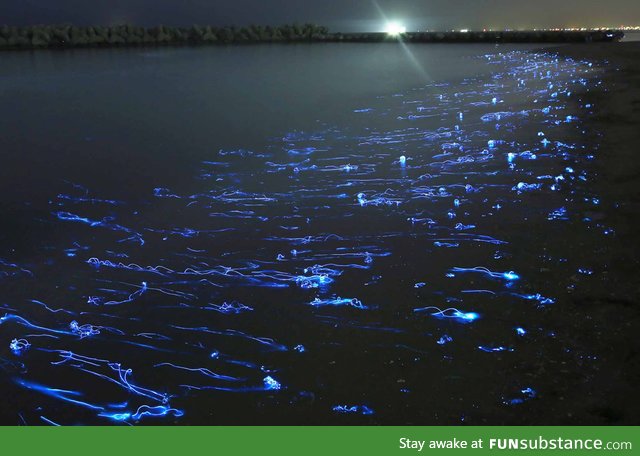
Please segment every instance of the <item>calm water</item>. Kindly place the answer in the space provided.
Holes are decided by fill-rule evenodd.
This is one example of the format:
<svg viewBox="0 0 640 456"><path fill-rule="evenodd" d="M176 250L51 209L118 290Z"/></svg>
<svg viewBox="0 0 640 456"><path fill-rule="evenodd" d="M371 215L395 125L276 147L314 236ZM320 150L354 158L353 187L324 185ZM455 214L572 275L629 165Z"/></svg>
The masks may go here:
<svg viewBox="0 0 640 456"><path fill-rule="evenodd" d="M583 123L594 110L578 94L597 86L601 70L584 63L525 53L526 47L467 46L317 45L12 53L0 56L1 207L0 258L2 419L2 424L462 424L601 422L607 396L597 388L609 339L597 339L590 317L576 308L574 295L603 289L604 260L615 245L615 234L600 209L612 205L589 184L597 178L598 134Z"/></svg>

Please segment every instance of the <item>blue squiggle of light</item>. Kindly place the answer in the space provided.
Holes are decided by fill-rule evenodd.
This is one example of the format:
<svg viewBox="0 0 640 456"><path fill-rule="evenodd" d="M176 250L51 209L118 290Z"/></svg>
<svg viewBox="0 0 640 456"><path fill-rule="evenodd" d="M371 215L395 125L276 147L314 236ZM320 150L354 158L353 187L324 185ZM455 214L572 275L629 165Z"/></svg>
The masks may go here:
<svg viewBox="0 0 640 456"><path fill-rule="evenodd" d="M453 341L453 338L450 336L445 334L438 339L437 344L440 345L444 345Z"/></svg>
<svg viewBox="0 0 640 456"><path fill-rule="evenodd" d="M31 345L26 339L13 339L10 344L9 346L12 353L16 355L20 355L26 351L27 350L28 350Z"/></svg>
<svg viewBox="0 0 640 456"><path fill-rule="evenodd" d="M118 224L112 223L110 218L106 218L102 220L94 220L71 213L62 211L54 213L58 219L65 221L80 222L88 225L91 227L103 227L115 231L121 231L131 235L130 237L122 240L123 241L132 240L144 245L145 242L143 236L139 233L131 229Z"/></svg>
<svg viewBox="0 0 640 456"><path fill-rule="evenodd" d="M61 425L44 416L40 416L40 419L46 423L57 427L61 426Z"/></svg>
<svg viewBox="0 0 640 456"><path fill-rule="evenodd" d="M284 345L280 344L269 338L253 336L243 332L235 330L216 330L205 327L186 327L174 325L170 326L174 328L187 331L200 332L219 335L235 337L239 337L254 341L262 345L268 346L270 348L279 351L286 351L289 349Z"/></svg>
<svg viewBox="0 0 640 456"><path fill-rule="evenodd" d="M365 405L337 405L331 408L334 412L346 414L351 414L372 415L375 413L374 410Z"/></svg>
<svg viewBox="0 0 640 456"><path fill-rule="evenodd" d="M145 417L164 417L170 415L177 417L182 417L185 413L181 410L161 405L155 406L143 405L137 408L136 413L126 412L102 412L97 416L108 418L116 421L123 422L130 419L138 421Z"/></svg>
<svg viewBox="0 0 640 456"><path fill-rule="evenodd" d="M213 310L223 314L239 314L245 312L252 311L255 309L238 302L234 301L229 303L225 302L220 305L212 304L202 307L202 309L209 310Z"/></svg>
<svg viewBox="0 0 640 456"><path fill-rule="evenodd" d="M555 303L555 299L546 297L538 293L534 294L514 294L514 295L523 299L529 300L536 301L541 305L550 305Z"/></svg>
<svg viewBox="0 0 640 456"><path fill-rule="evenodd" d="M523 388L520 392L522 396L517 398L507 399L502 402L507 405L518 405L524 403L524 402L537 397L537 393L533 388L527 387L528 388Z"/></svg>
<svg viewBox="0 0 640 456"><path fill-rule="evenodd" d="M59 334L68 335L72 335L73 333L68 331L58 330L50 328L39 326L30 322L24 318L14 314L4 314L6 316L0 317L0 325L8 321L15 321L20 324L29 328Z"/></svg>
<svg viewBox="0 0 640 456"><path fill-rule="evenodd" d="M218 380L235 382L236 381L241 381L242 379L216 373L207 368L193 368L177 365L168 362L164 362L155 365L154 367L159 367L166 366L181 370L192 372L196 372L201 374L207 377Z"/></svg>
<svg viewBox="0 0 640 456"><path fill-rule="evenodd" d="M354 307L360 309L367 309L359 299L355 298L339 298L341 297L326 299L322 299L317 297L313 300L309 304L315 307L334 306L349 306Z"/></svg>
<svg viewBox="0 0 640 456"><path fill-rule="evenodd" d="M516 272L512 271L502 272L495 272L483 267L465 268L455 267L451 269L451 273L464 273L475 272L484 274L489 276L493 278L503 279L509 281L509 282L519 280L520 276Z"/></svg>
<svg viewBox="0 0 640 456"><path fill-rule="evenodd" d="M508 351L513 351L513 349L511 348L506 347L502 346L493 347L483 346L478 346L478 350L488 353L494 353Z"/></svg>
<svg viewBox="0 0 640 456"><path fill-rule="evenodd" d="M439 319L452 319L457 321L461 323L470 323L480 318L479 314L472 312L464 312L459 310L455 308L448 308L443 310L437 307L433 306L427 307L414 309L414 312L435 311L431 313L431 317L432 316Z"/></svg>
<svg viewBox="0 0 640 456"><path fill-rule="evenodd" d="M37 391L46 395L52 397L87 408L94 410L104 410L104 407L93 404L76 399L73 397L82 397L82 392L61 389L52 388L19 378L14 380L18 385L31 390Z"/></svg>

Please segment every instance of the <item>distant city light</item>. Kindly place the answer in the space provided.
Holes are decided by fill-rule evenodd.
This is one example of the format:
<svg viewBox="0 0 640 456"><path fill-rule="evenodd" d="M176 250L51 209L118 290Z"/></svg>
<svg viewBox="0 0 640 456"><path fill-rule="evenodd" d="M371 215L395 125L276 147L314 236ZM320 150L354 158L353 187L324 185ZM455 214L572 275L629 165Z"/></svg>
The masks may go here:
<svg viewBox="0 0 640 456"><path fill-rule="evenodd" d="M397 36L401 34L406 33L406 27L403 25L397 22L389 22L386 26L385 31L388 35L395 36Z"/></svg>

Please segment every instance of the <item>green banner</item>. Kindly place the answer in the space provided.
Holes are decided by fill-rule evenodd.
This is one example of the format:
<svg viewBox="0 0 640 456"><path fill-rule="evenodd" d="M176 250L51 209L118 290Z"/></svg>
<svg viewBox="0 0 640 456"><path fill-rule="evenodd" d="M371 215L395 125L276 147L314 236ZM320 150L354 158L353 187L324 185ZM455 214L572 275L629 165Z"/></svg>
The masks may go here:
<svg viewBox="0 0 640 456"><path fill-rule="evenodd" d="M146 456L169 455L177 456L218 454L295 455L397 455L516 454L568 454L575 455L605 452L625 455L640 454L640 427L134 427L0 427L3 453L19 455L41 454L46 455L125 455L138 454Z"/></svg>

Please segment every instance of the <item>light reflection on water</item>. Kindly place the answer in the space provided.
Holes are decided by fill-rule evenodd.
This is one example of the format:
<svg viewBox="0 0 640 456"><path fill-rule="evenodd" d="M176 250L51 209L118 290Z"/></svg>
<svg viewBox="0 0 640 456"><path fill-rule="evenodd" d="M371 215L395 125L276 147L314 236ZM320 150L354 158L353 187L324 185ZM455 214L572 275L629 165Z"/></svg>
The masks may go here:
<svg viewBox="0 0 640 456"><path fill-rule="evenodd" d="M588 252L615 234L595 216L602 198L589 191L597 155L596 133L585 130L584 120L593 110L575 95L599 84L599 70L587 63L519 52L486 55L492 74L429 84L411 90L371 97L367 105L355 106L340 124L323 118L313 130L282 131L259 147L224 148L212 153L185 178L150 188L126 201L120 192L96 194L90 186L67 181L65 192L48 194L51 210L44 222L63 231L58 245L47 245L46 264L0 263L7 298L0 326L7 348L1 363L10 391L17 391L21 402L11 405L14 413L30 424L112 423L323 423L343 422L447 423L487 416L494 422L513 422L520 406L537 400L549 390L548 374L533 371L558 334L542 323L548 306L562 306L573 286L594 276Z"/></svg>

